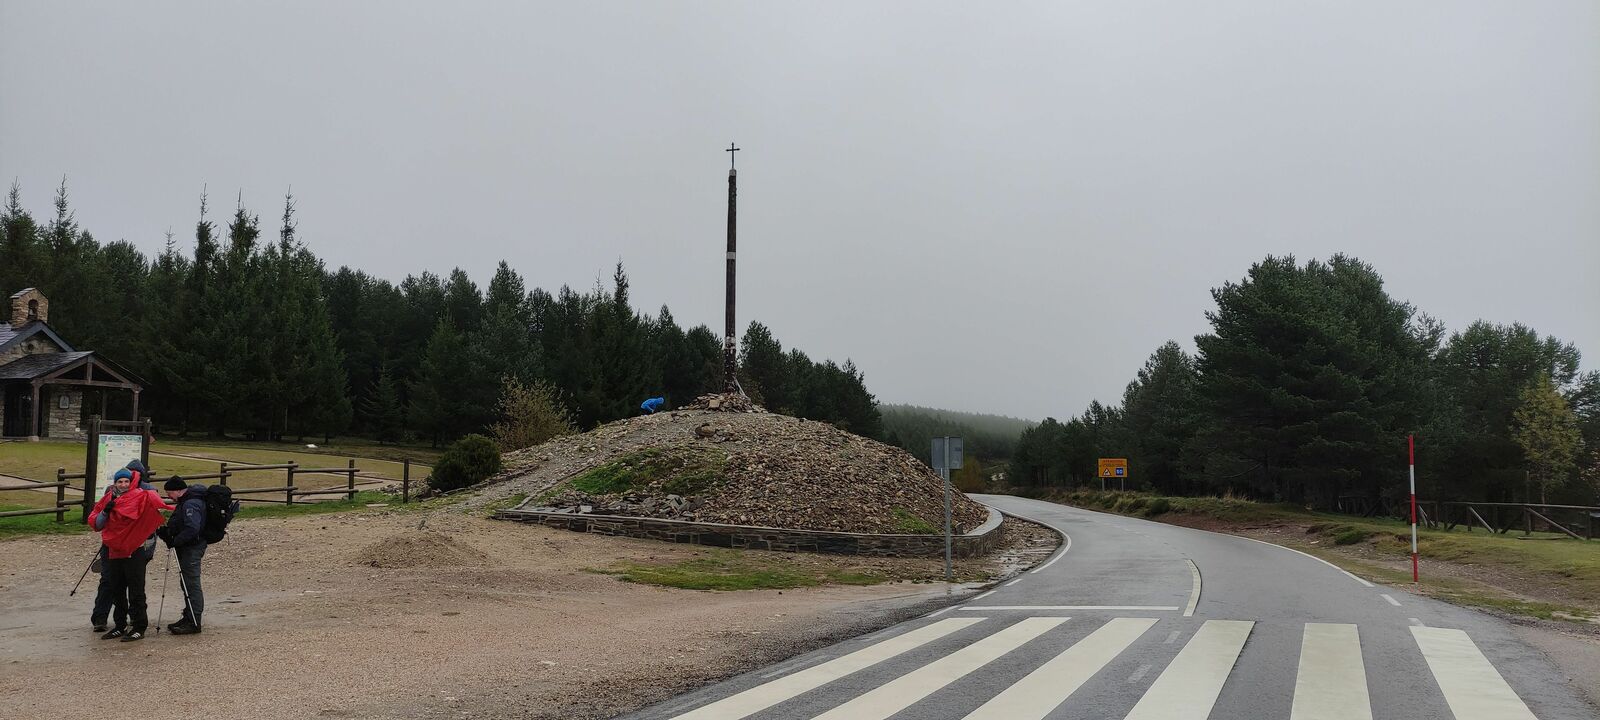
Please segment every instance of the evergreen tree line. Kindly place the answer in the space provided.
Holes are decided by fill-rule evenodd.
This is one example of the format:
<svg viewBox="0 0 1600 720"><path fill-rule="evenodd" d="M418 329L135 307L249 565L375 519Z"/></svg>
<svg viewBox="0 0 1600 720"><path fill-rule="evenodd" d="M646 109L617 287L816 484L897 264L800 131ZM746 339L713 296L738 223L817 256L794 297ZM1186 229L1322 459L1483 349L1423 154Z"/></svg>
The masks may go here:
<svg viewBox="0 0 1600 720"><path fill-rule="evenodd" d="M459 267L443 277L427 271L395 283L344 266L332 272L299 240L293 196L285 197L276 240L262 241L260 219L239 203L223 227L217 225L203 196L191 255L180 252L170 232L164 250L152 260L124 240L102 245L73 219L65 183L56 192L53 217L41 224L22 206L20 188L13 184L0 217L0 294L37 286L50 300L51 324L76 346L95 349L137 374L145 386L140 405L163 432L243 433L261 439L356 434L387 441L424 440L436 444L485 430L504 419L502 389L517 385L550 387L574 423L582 429L637 414L643 399L662 395L673 408L722 387L721 338L704 325L683 329L664 306L653 317L632 308L627 277L619 262L608 288L598 284L589 291L531 289L503 260L483 290ZM752 322L742 344L741 384L759 401L774 398L773 408L877 438L882 434L877 405L853 363L813 362L800 350L784 351L766 327Z"/></svg>
<svg viewBox="0 0 1600 720"><path fill-rule="evenodd" d="M1021 433L1034 426L1033 421L991 414L974 413L900 404L880 405L887 442L899 446L931 465L931 440L937 436L957 436L962 438L965 456L992 461L1004 461L1011 458Z"/></svg>
<svg viewBox="0 0 1600 720"><path fill-rule="evenodd" d="M1096 401L1064 422L1049 418L1021 435L1009 469L1012 484L1040 486L1095 485L1098 457L1128 457L1131 486L1179 495L1231 494L1329 509L1345 497L1401 499L1407 492L1407 435L1416 435L1418 494L1424 499L1595 504L1600 493L1600 372L1580 372L1580 355L1574 346L1520 324L1500 325L1479 321L1455 332L1386 293L1380 275L1369 265L1341 254L1326 262L1271 256L1252 266L1245 278L1212 290L1217 309L1206 313L1212 330L1197 337L1193 356L1170 340L1152 354L1114 406Z"/></svg>

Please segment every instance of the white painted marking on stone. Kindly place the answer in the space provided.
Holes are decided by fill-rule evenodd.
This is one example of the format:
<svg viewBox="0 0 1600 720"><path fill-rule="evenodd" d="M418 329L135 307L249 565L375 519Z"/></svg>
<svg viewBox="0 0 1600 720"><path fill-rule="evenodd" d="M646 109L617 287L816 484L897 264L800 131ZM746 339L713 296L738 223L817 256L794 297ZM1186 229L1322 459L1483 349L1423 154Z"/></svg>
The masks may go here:
<svg viewBox="0 0 1600 720"><path fill-rule="evenodd" d="M1066 621L1066 617L1036 617L1025 619L990 635L959 650L880 686L818 716L814 720L881 720L889 717Z"/></svg>
<svg viewBox="0 0 1600 720"><path fill-rule="evenodd" d="M1292 552L1314 560L1336 570L1366 587L1373 587L1373 584L1342 569L1330 562L1323 559L1298 550L1281 545L1243 536L1233 535L1235 537Z"/></svg>
<svg viewBox="0 0 1600 720"><path fill-rule="evenodd" d="M1164 644L1170 644L1176 641L1176 640L1180 635L1182 631L1174 630L1169 633L1169 634L1165 640L1164 639Z"/></svg>
<svg viewBox="0 0 1600 720"><path fill-rule="evenodd" d="M1018 584L1023 580L1020 578L1010 582L1005 585L1005 587L1009 587Z"/></svg>
<svg viewBox="0 0 1600 720"><path fill-rule="evenodd" d="M1177 606L1111 606L1089 605L1018 605L1014 606L963 606L961 610L968 611L1015 610L1021 611L1042 610L1110 610L1133 611L1176 611L1181 609Z"/></svg>
<svg viewBox="0 0 1600 720"><path fill-rule="evenodd" d="M1062 536L1065 540L1065 544L1056 555L1042 566L1031 571L1030 574L1037 573L1045 570L1065 556L1071 550L1072 544L1072 539L1070 535L1063 531L1056 529Z"/></svg>
<svg viewBox="0 0 1600 720"><path fill-rule="evenodd" d="M1304 627L1293 703L1289 720L1372 720L1372 713L1357 625L1351 624L1307 623Z"/></svg>
<svg viewBox="0 0 1600 720"><path fill-rule="evenodd" d="M1457 629L1422 627L1411 627L1411 631L1456 720L1537 720L1531 712L1465 632Z"/></svg>
<svg viewBox="0 0 1600 720"><path fill-rule="evenodd" d="M1127 681L1130 683L1136 683L1146 675L1153 666L1150 664L1143 664L1134 673L1130 675Z"/></svg>
<svg viewBox="0 0 1600 720"><path fill-rule="evenodd" d="M1402 604L1394 598L1388 594L1381 594L1381 598L1382 597L1393 606L1398 607Z"/></svg>
<svg viewBox="0 0 1600 720"><path fill-rule="evenodd" d="M711 703L679 716L676 720L738 720L840 678L877 664L981 622L987 618L950 618L895 636L873 645L785 677L774 680Z"/></svg>
<svg viewBox="0 0 1600 720"><path fill-rule="evenodd" d="M1205 622L1162 673L1127 716L1125 720L1187 720L1207 718L1219 695L1253 627L1253 621L1210 620Z"/></svg>
<svg viewBox="0 0 1600 720"><path fill-rule="evenodd" d="M1040 720L1060 705L1158 621L1152 618L1114 618L1056 656L966 716L964 720Z"/></svg>
<svg viewBox="0 0 1600 720"><path fill-rule="evenodd" d="M1201 575L1196 564L1195 564L1192 559L1186 559L1192 574L1192 592L1183 614L1184 618L1193 616L1199 599L1201 594L1202 582Z"/></svg>

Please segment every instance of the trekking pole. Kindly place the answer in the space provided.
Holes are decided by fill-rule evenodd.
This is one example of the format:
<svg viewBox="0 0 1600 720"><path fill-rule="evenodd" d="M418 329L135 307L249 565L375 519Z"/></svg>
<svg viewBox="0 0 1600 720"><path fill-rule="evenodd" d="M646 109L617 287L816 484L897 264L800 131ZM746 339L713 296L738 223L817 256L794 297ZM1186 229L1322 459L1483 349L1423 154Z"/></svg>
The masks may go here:
<svg viewBox="0 0 1600 720"><path fill-rule="evenodd" d="M69 597L74 596L77 590L93 566L94 562L98 557L101 549L97 547L92 555L89 563L77 582L69 593Z"/></svg>
<svg viewBox="0 0 1600 720"><path fill-rule="evenodd" d="M158 636L162 627L161 622L164 616L164 601L170 575L170 569L173 553L173 549L169 547L163 578L163 582L161 596L158 608L158 615L154 634Z"/></svg>
<svg viewBox="0 0 1600 720"><path fill-rule="evenodd" d="M197 626L199 625L199 619L194 612L190 600L188 588L180 566L180 589L183 595L185 609L191 622Z"/></svg>

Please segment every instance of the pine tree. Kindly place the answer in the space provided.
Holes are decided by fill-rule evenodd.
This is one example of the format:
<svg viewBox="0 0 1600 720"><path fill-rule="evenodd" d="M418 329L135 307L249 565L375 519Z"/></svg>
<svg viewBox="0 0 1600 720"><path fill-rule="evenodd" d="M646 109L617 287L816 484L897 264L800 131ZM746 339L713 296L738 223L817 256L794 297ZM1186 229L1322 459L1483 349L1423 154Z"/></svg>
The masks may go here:
<svg viewBox="0 0 1600 720"><path fill-rule="evenodd" d="M398 390L386 363L381 367L374 380L363 411L369 421L370 430L380 443L393 443L402 440L406 419Z"/></svg>

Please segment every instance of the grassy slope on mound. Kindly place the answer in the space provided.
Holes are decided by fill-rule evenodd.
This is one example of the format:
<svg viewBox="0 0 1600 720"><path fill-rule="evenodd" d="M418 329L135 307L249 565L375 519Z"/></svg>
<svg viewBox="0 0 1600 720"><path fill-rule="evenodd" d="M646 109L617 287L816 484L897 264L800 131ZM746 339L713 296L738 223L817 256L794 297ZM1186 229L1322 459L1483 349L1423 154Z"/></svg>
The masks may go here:
<svg viewBox="0 0 1600 720"><path fill-rule="evenodd" d="M726 470L728 456L720 451L689 447L651 448L629 454L618 460L595 467L571 479L568 483L572 488L594 495L602 495L641 491L685 496L697 494L727 479Z"/></svg>
<svg viewBox="0 0 1600 720"><path fill-rule="evenodd" d="M1497 535L1481 532L1418 529L1418 552L1423 561L1487 569L1500 575L1469 583L1446 578L1425 579L1440 598L1468 604L1495 607L1547 618L1558 612L1586 616L1600 613L1600 541L1578 541L1555 535L1535 533L1533 539L1520 539L1520 534ZM1410 574L1381 564L1410 559L1410 524L1394 519L1358 517L1309 511L1290 505L1261 503L1230 497L1187 498L1087 490L1046 495L1043 500L1184 524L1185 516L1209 520L1204 526L1235 532L1257 527L1304 526L1303 542L1284 542L1372 579L1395 584L1410 582ZM1541 602L1539 586L1547 584L1569 598L1590 598L1586 607L1574 608L1559 602ZM1501 590L1492 593L1485 585Z"/></svg>

